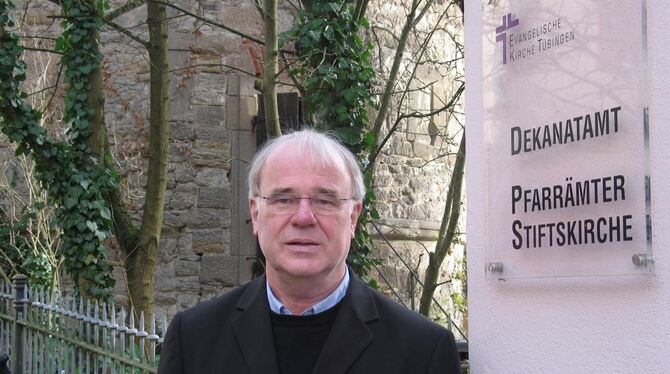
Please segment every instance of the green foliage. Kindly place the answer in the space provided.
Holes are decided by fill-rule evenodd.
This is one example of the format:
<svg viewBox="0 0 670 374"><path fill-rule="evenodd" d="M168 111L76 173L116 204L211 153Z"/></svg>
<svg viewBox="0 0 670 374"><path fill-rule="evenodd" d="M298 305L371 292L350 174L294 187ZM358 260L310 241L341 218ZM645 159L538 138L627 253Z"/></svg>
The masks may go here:
<svg viewBox="0 0 670 374"><path fill-rule="evenodd" d="M363 40L359 34L362 29L369 28L366 18L356 19L354 4L341 0L311 1L310 6L300 11L294 21L294 26L280 37L284 40L280 44L291 42L296 46L296 63L288 70L292 77L301 84L306 113L317 129L325 130L335 135L364 162L375 146L375 135L367 129L369 123L368 110L373 107L372 90L374 71L370 63L372 44ZM378 218L378 214L374 207L374 194L372 188L372 171L364 176L368 193L364 200L364 210L359 222L348 260L354 271L372 284L367 275L372 266L378 264L379 260L372 258L372 243L367 227L368 220Z"/></svg>
<svg viewBox="0 0 670 374"><path fill-rule="evenodd" d="M468 307L467 302L467 257L464 255L462 260L457 263L457 268L452 277L453 278L461 281L462 288L462 292L452 291L450 295L455 307L460 313L467 314ZM453 282L452 285L453 288Z"/></svg>
<svg viewBox="0 0 670 374"><path fill-rule="evenodd" d="M364 139L367 133L366 128L369 122L367 110L373 105L372 96L372 85L374 77L374 71L370 63L372 44L363 40L360 35L360 30L369 26L364 18L357 20L355 16L355 5L341 0L313 2L309 8L301 10L295 19L293 28L282 35L283 39L293 41L296 47L298 63L291 68L290 73L302 84L306 109L317 128L330 130L335 134L356 153L364 152L366 143Z"/></svg>
<svg viewBox="0 0 670 374"><path fill-rule="evenodd" d="M8 276L12 275L16 273L27 274L29 277L30 284L47 289L51 287L52 278L56 270L44 252L36 251L29 238L33 235L29 231L29 227L32 221L37 220L38 211L45 209L44 204L38 203L31 206L24 207L18 222L11 222L5 219L6 215L5 212L0 211L0 267L3 273ZM45 239L39 237L34 239L39 241Z"/></svg>
<svg viewBox="0 0 670 374"><path fill-rule="evenodd" d="M108 290L115 284L111 274L111 266L106 262L103 242L111 236L111 213L105 197L110 190L116 186L117 176L94 157L86 141L92 130L93 106L89 103L90 73L100 68L101 56L91 35L97 35L100 25L92 4L99 10L104 8L104 4L81 1L65 0L61 1L65 18L62 25L65 30L57 42L56 48L63 53L62 63L66 68L65 79L69 86L65 102L64 118L67 124L67 142L58 143L49 139L44 128L39 126L40 114L25 101L26 95L19 87L25 79L25 65L21 59L22 50L15 35L6 30L14 26L11 14L14 5L9 0L0 0L0 125L4 134L16 145L16 155L29 154L35 163L36 177L48 193L49 201L55 208L55 220L62 233L61 239L65 268L84 294L100 299L108 297Z"/></svg>

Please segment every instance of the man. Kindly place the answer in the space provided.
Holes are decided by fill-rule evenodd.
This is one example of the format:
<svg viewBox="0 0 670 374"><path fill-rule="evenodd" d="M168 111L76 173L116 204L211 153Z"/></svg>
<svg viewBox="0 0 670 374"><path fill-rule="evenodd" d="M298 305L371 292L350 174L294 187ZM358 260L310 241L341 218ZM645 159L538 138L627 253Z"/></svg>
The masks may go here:
<svg viewBox="0 0 670 374"><path fill-rule="evenodd" d="M459 372L459 361L453 335L447 330L386 298L363 283L348 269L345 263L365 193L362 175L353 154L335 140L312 130L303 130L272 140L257 153L249 172L249 203L254 233L267 260L265 275L220 296L176 315L168 330L161 354L158 373L310 374L417 374L428 373L455 374Z"/></svg>

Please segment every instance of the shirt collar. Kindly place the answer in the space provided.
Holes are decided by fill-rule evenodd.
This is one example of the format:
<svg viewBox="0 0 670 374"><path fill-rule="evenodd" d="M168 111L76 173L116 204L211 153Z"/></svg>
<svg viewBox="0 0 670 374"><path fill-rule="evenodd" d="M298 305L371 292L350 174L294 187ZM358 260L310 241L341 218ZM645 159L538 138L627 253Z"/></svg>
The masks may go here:
<svg viewBox="0 0 670 374"><path fill-rule="evenodd" d="M342 280L336 289L327 296L325 298L304 311L301 315L302 316L312 315L321 313L331 308L341 301L347 291L350 279L348 268L345 267L345 274ZM266 279L266 285L268 301L271 311L278 314L288 315L292 314L273 293Z"/></svg>

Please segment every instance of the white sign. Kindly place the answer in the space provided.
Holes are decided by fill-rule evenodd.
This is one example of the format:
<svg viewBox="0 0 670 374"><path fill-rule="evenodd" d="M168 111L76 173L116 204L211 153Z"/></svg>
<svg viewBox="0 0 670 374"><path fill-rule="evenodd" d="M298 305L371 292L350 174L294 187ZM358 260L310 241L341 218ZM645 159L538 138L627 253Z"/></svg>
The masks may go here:
<svg viewBox="0 0 670 374"><path fill-rule="evenodd" d="M646 139L646 41L644 1L630 0L611 2L596 0L500 0L484 6L484 32L483 39L484 77L485 139L488 156L489 177L487 275L496 278L647 274L651 268L651 227L648 223L649 204Z"/></svg>

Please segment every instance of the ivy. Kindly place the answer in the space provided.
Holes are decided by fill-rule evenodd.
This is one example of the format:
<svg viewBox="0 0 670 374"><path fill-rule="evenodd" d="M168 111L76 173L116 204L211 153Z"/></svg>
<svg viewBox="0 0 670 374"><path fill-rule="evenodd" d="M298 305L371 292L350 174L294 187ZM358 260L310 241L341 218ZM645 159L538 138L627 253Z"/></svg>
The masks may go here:
<svg viewBox="0 0 670 374"><path fill-rule="evenodd" d="M0 209L0 269L5 275L14 270L19 273L29 275L30 284L46 289L51 289L53 276L56 268L49 260L46 253L35 251L35 246L44 246L46 241L43 237L34 237L30 231L31 221L36 221L41 210L45 209L44 205L40 202L23 207L21 216L15 223L6 219L4 212ZM35 243L28 240L31 236L39 243Z"/></svg>
<svg viewBox="0 0 670 374"><path fill-rule="evenodd" d="M62 26L64 31L56 43L56 49L64 54L61 62L65 67L65 80L69 87L65 100L64 119L67 125L67 140L62 142L51 140L40 123L41 114L27 103L25 94L20 87L25 78L25 63L20 59L23 50L18 42L18 37L8 30L15 26L12 14L14 6L10 0L0 0L0 126L2 131L16 146L16 155L29 154L35 163L36 177L48 194L50 204L55 207L55 221L62 232L61 237L65 268L74 280L79 292L100 299L109 297L108 291L114 284L110 264L106 261L104 242L111 237L112 223L110 209L105 197L117 185L117 177L111 169L107 168L95 157L86 142L92 133L94 109L90 101L90 74L100 68L101 56L91 35L97 35L101 25L95 14L106 6L103 2L91 3L84 1L62 0L61 5L65 16Z"/></svg>
<svg viewBox="0 0 670 374"><path fill-rule="evenodd" d="M300 82L306 113L317 129L326 130L336 135L350 150L356 154L362 163L366 162L368 154L374 149L375 137L368 129L369 120L368 110L373 107L372 90L374 71L370 62L372 49L372 44L361 39L361 30L369 28L367 20L363 17L357 18L354 4L341 0L314 1L298 14L291 29L282 35L282 43L291 42L295 45L297 63L290 68L289 73L296 81ZM355 272L370 282L374 287L374 282L368 279L368 271L380 261L372 258L372 243L367 227L368 220L380 218L374 206L374 192L372 188L372 171L364 175L367 193L364 199L364 210L359 222L348 260Z"/></svg>
<svg viewBox="0 0 670 374"><path fill-rule="evenodd" d="M363 40L360 35L361 30L369 27L366 18L356 19L355 6L345 1L337 0L332 1L312 2L311 6L300 11L291 30L283 34L282 39L294 41L297 52L298 63L289 71L302 85L304 95L303 100L307 111L317 128L327 129L333 132L356 153L371 149L366 147L370 139L366 142L364 138L371 135L366 129L369 122L368 109L373 106L372 95L372 85L374 77L374 71L370 63L372 44Z"/></svg>

